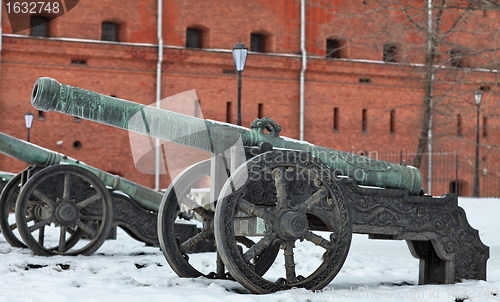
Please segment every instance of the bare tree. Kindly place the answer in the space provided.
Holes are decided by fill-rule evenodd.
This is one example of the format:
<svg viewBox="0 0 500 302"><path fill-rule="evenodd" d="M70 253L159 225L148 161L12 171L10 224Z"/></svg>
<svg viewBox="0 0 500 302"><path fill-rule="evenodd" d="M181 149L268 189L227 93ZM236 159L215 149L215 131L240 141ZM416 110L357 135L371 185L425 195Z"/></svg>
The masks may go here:
<svg viewBox="0 0 500 302"><path fill-rule="evenodd" d="M338 48L347 47L376 48L383 51L383 60L391 63L396 62L401 63L401 68L416 70L419 74L422 91L421 121L415 159L413 165L417 167L421 167L423 154L427 151L430 140L438 137L430 137L435 127L444 124L445 119L432 118L438 116L456 116L457 112L475 110L471 95L458 94L467 85L486 89L499 83L498 71L500 67L500 47L499 43L500 29L500 2L493 0L373 0L359 1L340 1L310 0L309 4L332 14L332 27L346 41ZM398 41L394 44L381 44L385 41ZM489 115L498 116L498 114L490 111ZM446 135L446 131L442 131L439 135ZM499 110L493 106L490 110Z"/></svg>

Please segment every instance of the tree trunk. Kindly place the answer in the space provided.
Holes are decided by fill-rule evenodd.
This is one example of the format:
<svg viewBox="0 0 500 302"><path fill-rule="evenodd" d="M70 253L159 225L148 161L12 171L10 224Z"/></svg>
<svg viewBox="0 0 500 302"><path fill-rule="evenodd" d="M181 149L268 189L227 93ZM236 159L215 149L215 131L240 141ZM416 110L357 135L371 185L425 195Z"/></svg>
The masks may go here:
<svg viewBox="0 0 500 302"><path fill-rule="evenodd" d="M428 46L425 55L425 61L424 70L425 68L424 83L423 111L421 131L418 142L417 151L413 164L416 168L421 168L423 154L426 152L429 141L429 130L431 130L432 120L433 94L433 90L435 70L434 64L435 64L436 53L438 45L438 35L442 13L442 10L438 10L436 14L436 18L433 20L432 10L434 10L433 0L426 0L430 2L431 10L428 14L427 42ZM443 6L446 0L441 0L441 6Z"/></svg>
<svg viewBox="0 0 500 302"><path fill-rule="evenodd" d="M432 93L433 89L434 77L435 70L433 64L433 56L434 51L430 51L432 52L427 55L426 61L424 83L423 110L421 132L419 137L417 150L416 155L414 159L413 166L420 168L421 166L423 154L426 152L429 139L429 131L431 127L432 111Z"/></svg>

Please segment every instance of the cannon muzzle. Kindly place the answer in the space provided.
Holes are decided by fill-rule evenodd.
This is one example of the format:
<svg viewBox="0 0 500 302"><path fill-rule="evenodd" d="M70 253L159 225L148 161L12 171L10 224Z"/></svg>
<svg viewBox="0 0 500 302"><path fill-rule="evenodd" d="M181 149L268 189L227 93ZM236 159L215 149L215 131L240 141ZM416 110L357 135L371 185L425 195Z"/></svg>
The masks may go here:
<svg viewBox="0 0 500 302"><path fill-rule="evenodd" d="M58 100L60 96L60 91L57 86L61 85L56 81L50 78L44 77L38 79L33 88L32 93L32 100L44 100L38 103L33 105L43 111L51 111L55 109Z"/></svg>
<svg viewBox="0 0 500 302"><path fill-rule="evenodd" d="M264 143L270 144L275 148L299 150L309 152L329 166L344 175L355 178L359 184L387 188L408 190L411 195L417 195L421 193L422 178L418 169L399 165L314 145L306 142L279 136L280 127L269 118L264 118L253 123L251 129L210 120L205 120L100 94L95 92L62 84L53 79L47 78L40 78L36 81L33 91L31 102L36 109L47 111L56 111L105 124L213 153L219 154L240 142L245 146L258 146ZM265 133L263 129L273 129L270 133Z"/></svg>
<svg viewBox="0 0 500 302"><path fill-rule="evenodd" d="M42 77L37 80L34 86L31 101L34 107L39 110L60 112L105 124L168 141L214 153L220 153L232 146L249 130L245 128L197 118L178 113L120 99L83 89L62 84L51 78Z"/></svg>

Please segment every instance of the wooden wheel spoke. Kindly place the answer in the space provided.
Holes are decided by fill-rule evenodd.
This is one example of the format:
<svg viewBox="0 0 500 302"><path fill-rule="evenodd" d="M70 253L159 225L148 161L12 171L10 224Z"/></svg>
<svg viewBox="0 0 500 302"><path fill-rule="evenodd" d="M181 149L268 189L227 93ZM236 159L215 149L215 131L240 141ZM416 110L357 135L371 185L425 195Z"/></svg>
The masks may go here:
<svg viewBox="0 0 500 302"><path fill-rule="evenodd" d="M63 200L65 201L69 201L71 192L71 174L69 173L65 173L64 175L64 179L63 196Z"/></svg>
<svg viewBox="0 0 500 302"><path fill-rule="evenodd" d="M276 238L276 233L271 233L273 234L267 235L251 247L243 254L243 258L248 262L258 256L262 254L266 248L267 248L274 242Z"/></svg>
<svg viewBox="0 0 500 302"><path fill-rule="evenodd" d="M181 244L180 243L180 248L181 252L185 253L188 252L197 245L206 239L210 238L211 233L207 230L202 230L201 232L190 238Z"/></svg>
<svg viewBox="0 0 500 302"><path fill-rule="evenodd" d="M277 209L285 208L286 206L286 200L287 194L286 189L285 176L284 174L285 172L283 168L275 168L272 173L276 189L277 196Z"/></svg>
<svg viewBox="0 0 500 302"><path fill-rule="evenodd" d="M9 225L9 229L12 231L16 229L17 229L17 225L18 224L14 223Z"/></svg>
<svg viewBox="0 0 500 302"><path fill-rule="evenodd" d="M95 202L101 198L101 196L100 194L96 194L76 204L76 206L80 209L84 208Z"/></svg>
<svg viewBox="0 0 500 302"><path fill-rule="evenodd" d="M42 226L39 230L38 237L38 241L39 245L43 246L44 244L44 236L45 226Z"/></svg>
<svg viewBox="0 0 500 302"><path fill-rule="evenodd" d="M253 215L263 219L267 221L271 221L271 216L265 209L247 201L243 199L240 199L238 203L238 208L251 215Z"/></svg>
<svg viewBox="0 0 500 302"><path fill-rule="evenodd" d="M42 205L42 206L46 204L42 201L38 200L29 200L27 203L28 207L34 207L32 206Z"/></svg>
<svg viewBox="0 0 500 302"><path fill-rule="evenodd" d="M76 231L76 230L71 228L67 228L67 230L66 230L70 235L74 235Z"/></svg>
<svg viewBox="0 0 500 302"><path fill-rule="evenodd" d="M314 207L323 197L327 196L328 191L325 187L321 187L304 202L299 206L299 211L302 212L309 212L313 206Z"/></svg>
<svg viewBox="0 0 500 302"><path fill-rule="evenodd" d="M309 231L305 233L304 237L306 240L311 242L318 246L319 246L329 251L330 250L331 250L336 246L330 241L329 241L318 235L317 235L310 231Z"/></svg>
<svg viewBox="0 0 500 302"><path fill-rule="evenodd" d="M100 215L81 215L79 216L82 221L102 221L103 219L104 218Z"/></svg>
<svg viewBox="0 0 500 302"><path fill-rule="evenodd" d="M39 229L44 226L50 224L51 220L50 218L38 222L28 228L30 232L32 232Z"/></svg>
<svg viewBox="0 0 500 302"><path fill-rule="evenodd" d="M86 224L79 219L76 220L76 225L86 233L91 236L90 237L90 238L94 238L95 234L96 236L96 231Z"/></svg>
<svg viewBox="0 0 500 302"><path fill-rule="evenodd" d="M255 243L255 242L247 237L243 236L236 236L236 241L244 245L244 246L248 248L252 247Z"/></svg>
<svg viewBox="0 0 500 302"><path fill-rule="evenodd" d="M292 283L297 281L296 273L295 269L294 254L293 250L294 246L294 241L288 241L286 244L284 251L285 265L286 277L287 283Z"/></svg>
<svg viewBox="0 0 500 302"><path fill-rule="evenodd" d="M9 225L9 229L12 231L18 228L17 225L17 223L13 223ZM34 220L34 217L33 216L29 216L27 217L26 218L26 223L30 222Z"/></svg>
<svg viewBox="0 0 500 302"><path fill-rule="evenodd" d="M216 276L219 278L223 278L225 274L225 265L219 253L217 251L216 268Z"/></svg>
<svg viewBox="0 0 500 302"><path fill-rule="evenodd" d="M37 189L36 188L33 192L33 195L39 199L44 203L54 208L56 207L56 203L45 194L40 191Z"/></svg>
<svg viewBox="0 0 500 302"><path fill-rule="evenodd" d="M188 209L192 209L193 211L201 216L205 219L209 220L213 219L215 214L213 211L205 209L205 208L186 196L181 202L181 204L185 205Z"/></svg>
<svg viewBox="0 0 500 302"><path fill-rule="evenodd" d="M60 227L60 233L59 240L58 251L61 255L62 254L66 251L66 225L65 227L64 225Z"/></svg>
<svg viewBox="0 0 500 302"><path fill-rule="evenodd" d="M202 207L197 207L199 208L194 208L193 211L201 216L203 219L208 220L213 220L215 214L213 211L209 210L206 209Z"/></svg>
<svg viewBox="0 0 500 302"><path fill-rule="evenodd" d="M199 208L194 208L193 211L201 216L206 220L213 220L215 213L212 211L206 209L202 207L197 207Z"/></svg>

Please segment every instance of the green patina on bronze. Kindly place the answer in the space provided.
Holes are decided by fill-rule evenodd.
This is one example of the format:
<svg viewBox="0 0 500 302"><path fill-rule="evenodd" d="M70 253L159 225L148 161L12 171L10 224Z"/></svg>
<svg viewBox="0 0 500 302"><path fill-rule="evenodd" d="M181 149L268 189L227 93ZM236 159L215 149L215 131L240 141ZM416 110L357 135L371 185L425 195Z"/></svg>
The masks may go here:
<svg viewBox="0 0 500 302"><path fill-rule="evenodd" d="M25 141L21 140L0 132L0 152L7 155L33 165L48 166L59 164L64 164L77 165L86 169L93 173L102 180L105 185L117 190L121 191L126 194L148 210L157 211L161 202L163 194L116 175L111 174L91 166L85 164L75 159L66 156L66 155L49 150Z"/></svg>
<svg viewBox="0 0 500 302"><path fill-rule="evenodd" d="M246 128L210 120L205 120L108 96L83 89L62 84L51 78L39 78L34 86L31 102L36 109L46 111L56 111L143 134L168 141L214 153L221 153L234 145L240 140L244 146L258 146L265 142L271 143L272 147L306 151L311 153L333 169L340 171L343 175L355 178L359 184L387 188L408 190L411 195L418 195L421 190L422 179L420 172L416 169L331 149L279 136L280 127L269 118L255 121L251 130ZM272 129L271 133L263 133L266 127ZM143 122L137 122L138 116Z"/></svg>

